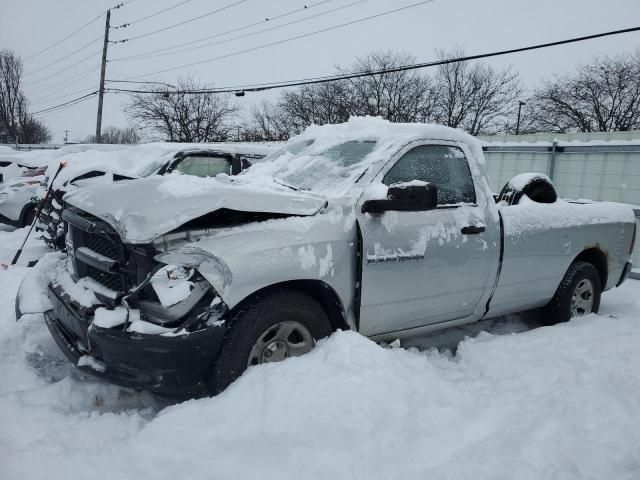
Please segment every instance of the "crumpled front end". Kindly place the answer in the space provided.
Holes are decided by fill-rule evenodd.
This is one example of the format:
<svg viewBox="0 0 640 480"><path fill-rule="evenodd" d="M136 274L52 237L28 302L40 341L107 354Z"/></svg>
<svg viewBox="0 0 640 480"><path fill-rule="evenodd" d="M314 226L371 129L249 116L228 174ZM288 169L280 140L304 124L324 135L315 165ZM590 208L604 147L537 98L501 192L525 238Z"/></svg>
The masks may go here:
<svg viewBox="0 0 640 480"><path fill-rule="evenodd" d="M220 348L225 331L226 307L214 289L195 268L164 264L154 260L154 248L149 245L125 246L111 226L85 213L71 208L65 211L64 217L68 224L67 240L68 268L61 268L57 277L49 286L48 295L53 308L45 314L46 322L56 342L68 358L83 371L123 386L174 396L194 396L207 392L207 376Z"/></svg>

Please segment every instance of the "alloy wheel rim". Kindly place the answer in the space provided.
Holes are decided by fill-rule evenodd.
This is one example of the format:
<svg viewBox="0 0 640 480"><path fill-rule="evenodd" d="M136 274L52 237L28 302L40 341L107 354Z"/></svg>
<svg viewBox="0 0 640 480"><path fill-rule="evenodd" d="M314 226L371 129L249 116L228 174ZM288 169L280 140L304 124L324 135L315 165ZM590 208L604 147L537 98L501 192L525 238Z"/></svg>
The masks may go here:
<svg viewBox="0 0 640 480"><path fill-rule="evenodd" d="M247 364L248 367L260 364L278 362L290 357L300 356L311 351L315 343L313 337L307 328L299 322L295 321L284 321L271 326L259 335L250 352Z"/></svg>
<svg viewBox="0 0 640 480"><path fill-rule="evenodd" d="M595 295L595 289L593 283L588 279L582 279L576 286L572 295L571 302L571 316L576 317L583 316L592 312Z"/></svg>

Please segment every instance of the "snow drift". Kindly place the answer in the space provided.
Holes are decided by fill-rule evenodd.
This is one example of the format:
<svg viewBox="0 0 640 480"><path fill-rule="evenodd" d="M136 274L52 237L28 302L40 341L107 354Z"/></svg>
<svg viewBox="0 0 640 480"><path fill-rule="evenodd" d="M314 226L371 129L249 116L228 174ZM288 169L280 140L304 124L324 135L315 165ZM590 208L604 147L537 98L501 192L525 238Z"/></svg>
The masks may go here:
<svg viewBox="0 0 640 480"><path fill-rule="evenodd" d="M455 357L449 351L384 349L354 332L336 333L307 356L253 368L221 395L165 407L150 397L96 382L77 373L58 353L38 315L31 315L16 324L11 306L18 281L27 269L14 266L0 277L0 479L137 478L347 478L488 478L637 479L640 474L640 416L640 330L637 320L639 287L635 281L603 297L603 314L515 335L498 336L484 333L460 342Z"/></svg>

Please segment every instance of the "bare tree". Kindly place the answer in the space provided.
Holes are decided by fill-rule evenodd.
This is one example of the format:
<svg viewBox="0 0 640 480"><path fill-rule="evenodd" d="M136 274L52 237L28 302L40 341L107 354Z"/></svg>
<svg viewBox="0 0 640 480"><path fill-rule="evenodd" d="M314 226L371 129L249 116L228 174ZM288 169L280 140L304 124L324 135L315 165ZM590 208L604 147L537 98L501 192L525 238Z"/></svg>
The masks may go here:
<svg viewBox="0 0 640 480"><path fill-rule="evenodd" d="M568 132L578 131L586 132L626 131L640 128L640 49L632 53L615 57L605 56L594 60L591 64L579 67L576 74L558 77L547 82L533 94L532 102L535 107L532 120L539 131Z"/></svg>
<svg viewBox="0 0 640 480"><path fill-rule="evenodd" d="M474 135L496 133L502 130L507 119L516 109L521 90L519 76L510 69L498 71L486 64L456 62L441 66L433 77L415 70L402 70L401 67L414 63L415 59L409 55L387 51L367 55L347 69L337 68L342 73L371 73L350 79L305 86L282 94L275 104L264 105L253 111L252 131L261 131L267 138L275 138L270 134L276 130L292 135L297 133L309 125L342 122L354 115L379 116L394 122L436 122L466 130ZM464 52L439 53L442 59L460 57Z"/></svg>
<svg viewBox="0 0 640 480"><path fill-rule="evenodd" d="M265 139L282 139L298 133L311 124L323 124L344 122L354 115L365 115L380 116L395 122L430 121L433 115L434 104L433 89L430 79L416 72L406 71L372 74L376 71L391 69L414 62L413 57L391 52L382 52L372 54L357 60L355 64L347 69L337 68L340 73L369 72L373 73L362 77L304 86L294 90L284 92L275 103L263 103L252 110L252 123L249 131L259 134Z"/></svg>
<svg viewBox="0 0 640 480"><path fill-rule="evenodd" d="M249 125L242 128L242 140L249 141L278 141L287 140L291 134L290 123L287 119L285 114L281 111L278 104L266 101L263 101L258 104L253 106L250 113L251 117Z"/></svg>
<svg viewBox="0 0 640 480"><path fill-rule="evenodd" d="M348 81L351 88L347 96L350 97L349 108L351 114L379 116L394 122L423 122L432 120L434 112L435 100L434 87L430 78L426 75L422 75L415 70L398 71L376 74L353 78ZM373 53L357 60L355 64L345 73L361 73L391 70L414 63L416 58L406 54L398 54L390 51Z"/></svg>
<svg viewBox="0 0 640 480"><path fill-rule="evenodd" d="M328 83L304 86L297 90L283 92L279 102L279 109L288 123L287 128L293 133L298 133L311 124L319 125L343 122L348 119L353 110L350 99L351 92L347 83L343 81L337 81Z"/></svg>
<svg viewBox="0 0 640 480"><path fill-rule="evenodd" d="M232 121L236 117L237 107L232 103L231 96L227 95L207 93L198 94L184 93L185 90L202 90L208 87L204 85L199 85L191 79L183 79L178 82L177 91L167 87L160 89L154 88L150 94L134 94L126 108L127 114L134 123L157 137L168 141L179 142L209 142L225 140L229 138L233 128Z"/></svg>
<svg viewBox="0 0 640 480"><path fill-rule="evenodd" d="M522 91L518 74L510 68L498 71L489 65L481 62L453 62L439 66L436 75L436 121L450 127L461 128L473 135L484 134L494 134L502 130L504 123L515 112ZM451 52L438 52L441 60L453 59L465 55L462 50L458 49Z"/></svg>
<svg viewBox="0 0 640 480"><path fill-rule="evenodd" d="M22 92L20 85L23 68L21 60L12 51L6 50L0 50L0 135L4 137L2 142L13 141L19 136L20 122L19 118L21 112L25 110L26 101Z"/></svg>
<svg viewBox="0 0 640 480"><path fill-rule="evenodd" d="M0 50L0 142L6 143L18 140L22 143L41 143L48 142L52 136L45 124L29 115L27 101L21 87L21 82L23 67L21 59L10 50Z"/></svg>
<svg viewBox="0 0 640 480"><path fill-rule="evenodd" d="M114 126L110 126L101 131L101 143L108 144L139 144L140 138L136 130L132 127L120 128ZM95 135L88 135L83 141L83 143L95 143Z"/></svg>

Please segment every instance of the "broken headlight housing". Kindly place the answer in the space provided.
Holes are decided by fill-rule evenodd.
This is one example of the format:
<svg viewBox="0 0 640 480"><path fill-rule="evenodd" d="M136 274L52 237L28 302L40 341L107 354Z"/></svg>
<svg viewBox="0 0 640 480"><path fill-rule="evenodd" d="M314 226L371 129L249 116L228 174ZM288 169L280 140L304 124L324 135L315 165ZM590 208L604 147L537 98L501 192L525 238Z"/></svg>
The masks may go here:
<svg viewBox="0 0 640 480"><path fill-rule="evenodd" d="M169 328L179 328L196 327L206 323L212 313L212 305L220 303L219 298L209 283L193 268L174 265L164 265L153 273L145 290L146 295L141 295L133 302L140 311L145 320Z"/></svg>

